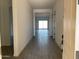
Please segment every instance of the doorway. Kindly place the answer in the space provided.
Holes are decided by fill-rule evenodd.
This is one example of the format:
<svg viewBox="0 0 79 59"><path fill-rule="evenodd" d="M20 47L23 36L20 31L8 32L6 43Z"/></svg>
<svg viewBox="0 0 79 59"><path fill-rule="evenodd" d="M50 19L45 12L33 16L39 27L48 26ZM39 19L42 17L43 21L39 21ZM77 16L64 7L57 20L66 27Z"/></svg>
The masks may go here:
<svg viewBox="0 0 79 59"><path fill-rule="evenodd" d="M48 41L48 20L39 20L38 23L38 30L37 31L38 39L45 39L46 40L47 39Z"/></svg>
<svg viewBox="0 0 79 59"><path fill-rule="evenodd" d="M35 19L35 29L36 35L34 36L39 36L39 38L41 34L43 36L44 35L48 36L49 26L49 16L45 16L47 15L43 16L45 15L41 16L36 16Z"/></svg>
<svg viewBox="0 0 79 59"><path fill-rule="evenodd" d="M2 0L1 3L2 7L1 5L1 47L2 55L3 59L5 57L13 56L14 51L14 47L13 44L14 46L13 41L13 20L12 7L12 0L6 1ZM8 4L9 4L9 5L8 6Z"/></svg>
<svg viewBox="0 0 79 59"><path fill-rule="evenodd" d="M46 20L40 20L38 21L39 29L40 30L48 30L48 21Z"/></svg>

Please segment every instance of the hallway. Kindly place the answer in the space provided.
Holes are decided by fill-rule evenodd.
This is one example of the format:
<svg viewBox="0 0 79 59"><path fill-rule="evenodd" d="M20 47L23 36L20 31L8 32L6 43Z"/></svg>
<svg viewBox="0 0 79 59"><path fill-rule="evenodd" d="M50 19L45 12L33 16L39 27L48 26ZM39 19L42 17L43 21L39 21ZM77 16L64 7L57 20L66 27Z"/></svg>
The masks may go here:
<svg viewBox="0 0 79 59"><path fill-rule="evenodd" d="M1 46L0 44L1 48L0 54L3 58L1 59L75 59L73 58L77 56L76 55L77 51L79 51L79 36L78 32L79 26L79 20L78 16L79 4L77 0L78 5L77 3L76 5L76 0L0 0L0 14L1 24L0 28L1 40L0 39ZM44 30L42 29L38 30L38 25L41 21L42 20L47 20L48 22L48 30L44 29ZM3 56L3 55L6 50L7 52L5 53L9 55L10 50L11 51L13 51L11 56ZM6 49L2 47L6 47L7 46L12 46L12 49ZM77 10L77 14L76 12ZM11 39L12 37L12 41Z"/></svg>
<svg viewBox="0 0 79 59"><path fill-rule="evenodd" d="M28 45L26 47L19 57L15 58L12 59L62 59L62 54L60 49L55 42L55 41L48 37L48 30L37 30L37 34L36 38L32 39ZM5 59L6 59L6 58L2 58ZM9 59L11 59L10 57ZM7 59L8 59L9 58L7 58Z"/></svg>

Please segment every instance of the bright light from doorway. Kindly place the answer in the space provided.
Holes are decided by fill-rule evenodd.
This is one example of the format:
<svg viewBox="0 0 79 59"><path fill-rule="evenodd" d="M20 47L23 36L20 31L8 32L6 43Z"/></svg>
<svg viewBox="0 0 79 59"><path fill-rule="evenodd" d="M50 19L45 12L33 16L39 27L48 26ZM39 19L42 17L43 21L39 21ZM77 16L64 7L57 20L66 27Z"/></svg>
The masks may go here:
<svg viewBox="0 0 79 59"><path fill-rule="evenodd" d="M39 29L48 29L48 21L47 20L43 20L41 21L40 19L39 24Z"/></svg>

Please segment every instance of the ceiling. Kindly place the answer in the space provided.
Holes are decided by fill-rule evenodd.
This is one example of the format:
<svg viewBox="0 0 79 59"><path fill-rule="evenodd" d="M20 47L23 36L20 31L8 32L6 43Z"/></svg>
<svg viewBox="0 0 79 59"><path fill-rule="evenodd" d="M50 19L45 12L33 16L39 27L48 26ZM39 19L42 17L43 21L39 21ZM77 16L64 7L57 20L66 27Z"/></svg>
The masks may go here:
<svg viewBox="0 0 79 59"><path fill-rule="evenodd" d="M29 0L30 5L31 3L32 8L39 9L46 9L53 8L53 4L55 3L55 0Z"/></svg>

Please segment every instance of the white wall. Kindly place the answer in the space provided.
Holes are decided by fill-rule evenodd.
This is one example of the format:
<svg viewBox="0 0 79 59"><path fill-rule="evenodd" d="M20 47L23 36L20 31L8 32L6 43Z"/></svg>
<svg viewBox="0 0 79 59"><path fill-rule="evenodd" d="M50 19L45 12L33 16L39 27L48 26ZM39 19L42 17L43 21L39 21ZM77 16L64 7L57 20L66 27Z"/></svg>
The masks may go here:
<svg viewBox="0 0 79 59"><path fill-rule="evenodd" d="M53 8L53 30L54 28L53 32L56 32L55 33L55 39L59 47L61 47L62 36L63 32L63 23L64 11L64 7L63 0L60 0L56 1L56 3ZM55 16L54 13L57 14ZM55 12L56 11L56 13ZM53 34L54 34L54 33L53 33Z"/></svg>
<svg viewBox="0 0 79 59"><path fill-rule="evenodd" d="M79 9L78 0L77 0L76 7L76 30L75 37L76 35L75 40L76 38L75 45L75 50L78 51L79 51Z"/></svg>
<svg viewBox="0 0 79 59"><path fill-rule="evenodd" d="M14 0L12 1L13 3L13 21L14 35L14 56L18 56L22 51L24 48L32 38L33 35L32 30L32 9L30 5L29 5L27 0Z"/></svg>
<svg viewBox="0 0 79 59"><path fill-rule="evenodd" d="M33 9L33 12L36 13L51 13L49 12L53 9Z"/></svg>

